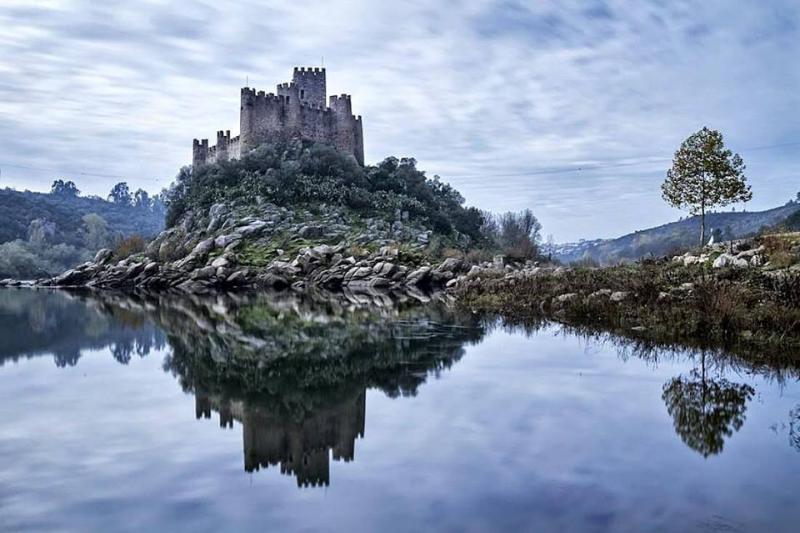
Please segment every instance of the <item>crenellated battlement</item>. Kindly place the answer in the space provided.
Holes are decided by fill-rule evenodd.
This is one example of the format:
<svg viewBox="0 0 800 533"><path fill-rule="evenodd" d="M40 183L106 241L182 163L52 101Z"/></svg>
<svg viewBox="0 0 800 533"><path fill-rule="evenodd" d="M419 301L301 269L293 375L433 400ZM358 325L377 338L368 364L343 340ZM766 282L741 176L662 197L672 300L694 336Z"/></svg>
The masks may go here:
<svg viewBox="0 0 800 533"><path fill-rule="evenodd" d="M331 144L341 151L352 155L360 164L364 164L362 117L353 115L351 94L332 95L326 103L326 68L294 67L292 81L278 84L275 94L248 87L241 88L240 135L232 138L229 130L217 130L216 145L209 148L207 139L193 141L193 165L196 169L203 165L236 158L265 143L288 138L298 138Z"/></svg>

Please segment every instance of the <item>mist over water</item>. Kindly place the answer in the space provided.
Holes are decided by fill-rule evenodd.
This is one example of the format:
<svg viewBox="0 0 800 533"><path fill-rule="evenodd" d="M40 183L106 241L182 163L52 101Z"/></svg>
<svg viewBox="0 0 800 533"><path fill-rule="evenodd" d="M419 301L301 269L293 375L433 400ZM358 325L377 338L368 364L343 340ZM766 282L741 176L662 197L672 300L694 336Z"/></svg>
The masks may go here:
<svg viewBox="0 0 800 533"><path fill-rule="evenodd" d="M797 368L751 362L719 351L667 350L608 336L588 338L549 323L518 329L456 309L444 296L421 305L413 298L384 298L350 294L187 297L4 290L0 292L0 414L6 422L0 429L0 529L77 531L138 530L185 531L315 530L400 531L431 529L571 531L672 530L794 531L800 515L796 502L800 465L800 392Z"/></svg>

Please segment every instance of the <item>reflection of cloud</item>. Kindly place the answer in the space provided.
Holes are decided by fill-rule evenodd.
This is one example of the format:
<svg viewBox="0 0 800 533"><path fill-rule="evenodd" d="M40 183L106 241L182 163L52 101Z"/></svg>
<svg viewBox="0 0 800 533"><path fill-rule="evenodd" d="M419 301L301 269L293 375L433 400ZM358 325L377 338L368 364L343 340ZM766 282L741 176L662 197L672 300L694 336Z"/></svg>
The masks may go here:
<svg viewBox="0 0 800 533"><path fill-rule="evenodd" d="M459 175L493 174L636 157L669 157L682 138L705 123L724 130L733 148L742 150L756 188L756 205L767 206L790 197L792 173L800 168L796 150L749 152L747 147L798 140L798 125L792 119L800 101L800 71L789 67L798 55L798 7L792 2L747 3L731 10L728 2L687 3L527 2L504 0L380 3L363 0L316 1L292 4L252 0L226 4L194 2L191 9L172 2L125 3L57 0L30 7L29 2L7 1L0 10L0 50L5 60L0 67L0 127L8 134L0 151L0 163L126 176L134 187L162 187L190 157L190 139L238 124L238 89L249 75L252 84L267 89L288 76L293 65L317 65L324 54L332 92L353 91L356 112L364 115L368 160L391 154L411 156L464 191L468 201L490 209L536 207L548 231L563 239L614 234L670 217L656 190L663 174L663 163L590 172L460 180ZM55 176L47 172L4 167L3 183L43 190ZM114 180L74 175L87 193L106 193Z"/></svg>

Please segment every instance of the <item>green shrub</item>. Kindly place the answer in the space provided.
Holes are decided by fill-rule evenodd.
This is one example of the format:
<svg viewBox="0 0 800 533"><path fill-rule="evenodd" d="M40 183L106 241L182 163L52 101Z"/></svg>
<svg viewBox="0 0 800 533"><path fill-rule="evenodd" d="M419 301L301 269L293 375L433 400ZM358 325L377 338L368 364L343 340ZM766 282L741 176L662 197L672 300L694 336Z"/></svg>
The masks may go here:
<svg viewBox="0 0 800 533"><path fill-rule="evenodd" d="M326 145L297 141L293 142L263 145L238 160L222 162L197 169L182 168L168 196L169 207L166 221L168 226L174 226L188 209L206 209L216 202L235 201L254 204L257 198L282 206L310 205L323 203L348 207L366 216L381 216L393 220L397 212L407 212L411 219L419 221L442 235L451 234L454 230L471 238L474 242L480 240L481 213L476 209L463 207L464 199L455 189L436 178L432 179L416 168L416 161L411 158L388 158L377 165L361 167L351 158Z"/></svg>

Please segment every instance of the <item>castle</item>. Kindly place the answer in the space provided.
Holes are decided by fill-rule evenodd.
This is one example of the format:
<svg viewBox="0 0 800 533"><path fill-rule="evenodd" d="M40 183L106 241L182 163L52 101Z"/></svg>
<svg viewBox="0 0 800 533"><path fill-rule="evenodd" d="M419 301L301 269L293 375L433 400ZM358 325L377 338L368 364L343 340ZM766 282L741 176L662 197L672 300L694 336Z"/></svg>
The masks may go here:
<svg viewBox="0 0 800 533"><path fill-rule="evenodd" d="M295 67L292 82L279 84L275 94L244 87L241 91L240 124L240 135L232 138L229 130L217 132L216 145L209 147L208 139L193 139L193 168L221 161L236 159L262 144L276 140L297 138L330 144L342 152L353 156L359 164L364 165L362 119L353 115L350 95L331 96L326 107L326 68L299 68Z"/></svg>

